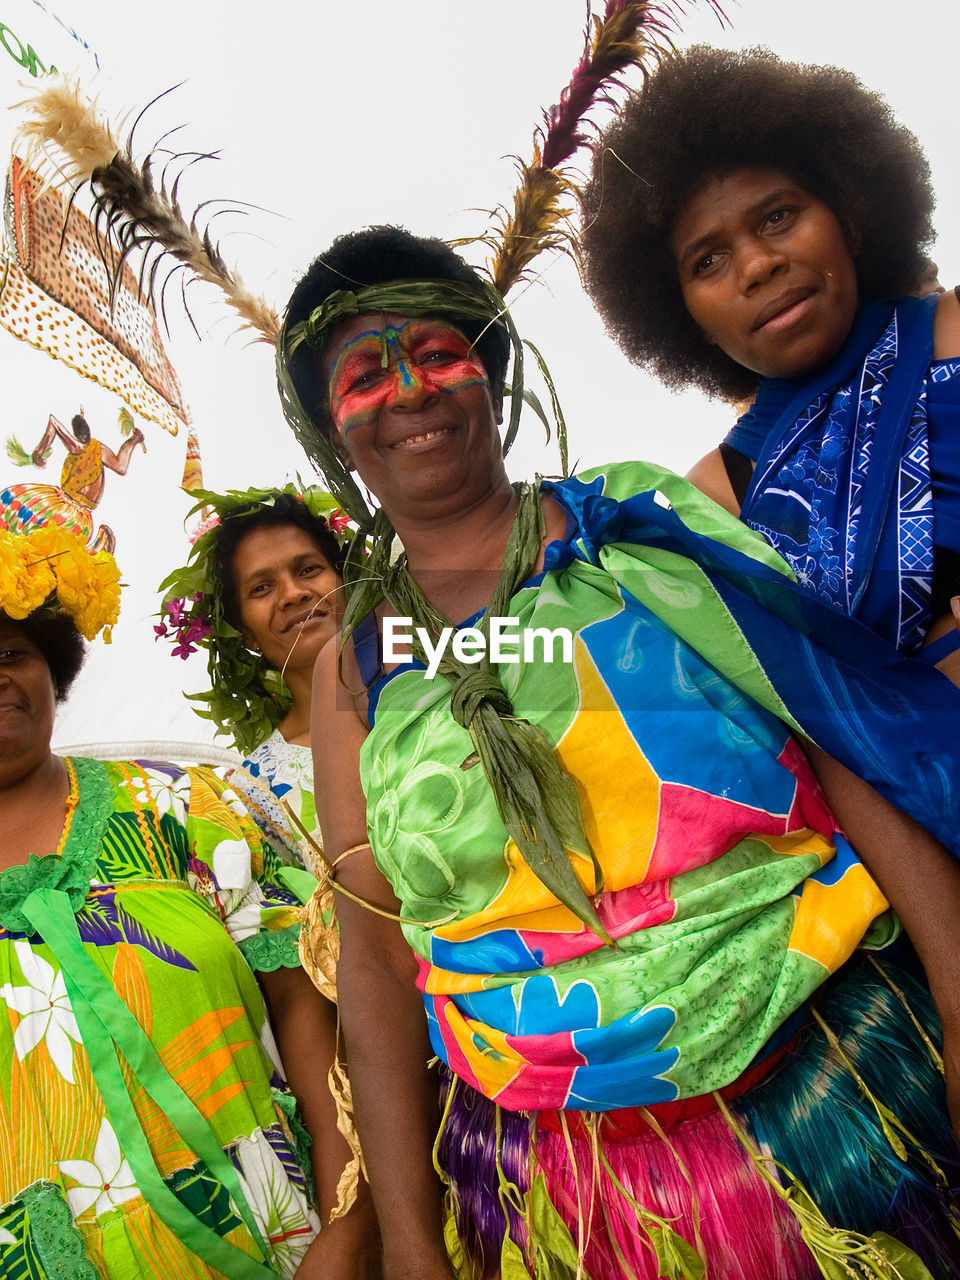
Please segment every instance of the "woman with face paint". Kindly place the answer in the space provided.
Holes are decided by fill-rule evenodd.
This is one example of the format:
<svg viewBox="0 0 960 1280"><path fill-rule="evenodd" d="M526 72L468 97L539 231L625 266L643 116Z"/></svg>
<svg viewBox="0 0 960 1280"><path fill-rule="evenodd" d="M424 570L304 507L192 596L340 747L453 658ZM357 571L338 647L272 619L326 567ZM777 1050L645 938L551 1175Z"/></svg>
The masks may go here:
<svg viewBox="0 0 960 1280"><path fill-rule="evenodd" d="M915 138L893 119L886 104L839 68L790 65L765 52L736 53L699 47L667 60L602 136L585 202L583 237L588 290L627 355L675 388L692 385L732 401L753 402L723 443L692 469L694 483L770 540L806 588L839 610L857 617L900 649L960 677L951 602L960 591L960 306L956 292L931 292L924 283L933 203L928 166Z"/></svg>
<svg viewBox="0 0 960 1280"><path fill-rule="evenodd" d="M921 969L884 951L876 967L856 957L861 942L883 947L895 931L886 893L915 937L945 1023L947 1084L957 1081L955 922L960 866L937 840L850 774L842 800L846 842L790 728L815 736L943 839L953 841L953 731L935 735L903 694L903 671L883 641L794 588L766 543L677 477L640 463L606 467L562 482L512 486L505 473L498 429L510 345L515 349L510 411L520 402L516 336L500 298L445 245L384 226L341 238L313 264L291 297L278 348L278 374L286 415L362 533L347 555L344 645L322 650L314 673L313 734L321 827L335 876L342 942L338 988L360 1133L383 1236L386 1277L519 1274L533 1266L596 1276L690 1274L704 1264L718 1280L813 1276L857 1248L880 1277L898 1275L892 1232L945 1274L957 1265L949 1219L923 1148L945 1172L957 1159L938 1070L917 1026L937 1027ZM892 1107L919 1144L895 1153L870 1102ZM959 694L935 671L923 670L923 704L955 708ZM514 656L490 657L500 618L519 636ZM900 853L906 846L925 876L914 900ZM351 471L381 504L369 513ZM570 640L545 658L545 636Z"/></svg>

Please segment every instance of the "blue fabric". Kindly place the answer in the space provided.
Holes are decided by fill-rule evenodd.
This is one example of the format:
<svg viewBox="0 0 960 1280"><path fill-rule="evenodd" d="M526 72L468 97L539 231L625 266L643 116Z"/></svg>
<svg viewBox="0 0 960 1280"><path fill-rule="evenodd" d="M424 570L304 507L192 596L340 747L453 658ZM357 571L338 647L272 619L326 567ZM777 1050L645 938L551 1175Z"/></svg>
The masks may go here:
<svg viewBox="0 0 960 1280"><path fill-rule="evenodd" d="M930 665L936 665L960 647L960 632L953 629L936 640L924 646L916 655L917 660Z"/></svg>
<svg viewBox="0 0 960 1280"><path fill-rule="evenodd" d="M664 508L653 489L618 502L602 495L602 478L591 473L559 483L543 482L544 492L554 491L579 520L578 539L550 545L546 568L557 568L574 557L593 559L610 542L652 546L686 556L704 572L724 602L786 708L808 736L926 828L960 857L960 741L956 732L960 690L935 668L902 655L874 632L770 568L714 538L692 531L672 508Z"/></svg>
<svg viewBox="0 0 960 1280"><path fill-rule="evenodd" d="M838 609L858 617L907 653L918 649L929 625L934 545L960 549L960 380L960 361L932 365L933 325L937 297L878 302L863 309L845 347L826 368L810 378L763 380L755 404L727 437L727 443L758 462L743 505L742 519L765 535L792 566L802 584Z"/></svg>

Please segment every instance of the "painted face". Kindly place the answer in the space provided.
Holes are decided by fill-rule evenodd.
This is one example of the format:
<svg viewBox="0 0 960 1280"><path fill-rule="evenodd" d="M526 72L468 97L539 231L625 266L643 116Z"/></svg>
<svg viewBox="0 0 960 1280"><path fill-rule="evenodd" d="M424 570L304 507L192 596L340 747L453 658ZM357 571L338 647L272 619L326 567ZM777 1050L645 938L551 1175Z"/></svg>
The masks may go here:
<svg viewBox="0 0 960 1280"><path fill-rule="evenodd" d="M463 502L502 470L502 454L496 426L500 419L482 362L463 333L439 318L363 315L340 324L325 355L332 417L339 441L364 481L388 510L400 510L394 500L417 502L445 497Z"/></svg>
<svg viewBox="0 0 960 1280"><path fill-rule="evenodd" d="M287 671L311 671L320 649L335 635L343 607L340 577L306 531L295 525L257 527L245 535L236 547L232 566L242 628L247 643L260 649L267 663L278 670L287 665Z"/></svg>
<svg viewBox="0 0 960 1280"><path fill-rule="evenodd" d="M0 760L8 759L24 765L38 763L47 755L53 730L56 699L54 683L47 661L37 646L15 622L0 619Z"/></svg>
<svg viewBox="0 0 960 1280"><path fill-rule="evenodd" d="M433 319L398 319L396 324L389 323L381 330L379 325L364 328L340 348L330 372L330 400L333 419L345 443L349 444L349 434L382 409L432 395L451 394L487 383L485 369L466 337L453 327Z"/></svg>
<svg viewBox="0 0 960 1280"><path fill-rule="evenodd" d="M807 375L824 365L838 352L849 334L859 303L854 256L856 248L829 207L785 175L774 170L744 169L706 183L689 201L676 220L672 240L682 293L688 310L706 338L742 366L769 378Z"/></svg>

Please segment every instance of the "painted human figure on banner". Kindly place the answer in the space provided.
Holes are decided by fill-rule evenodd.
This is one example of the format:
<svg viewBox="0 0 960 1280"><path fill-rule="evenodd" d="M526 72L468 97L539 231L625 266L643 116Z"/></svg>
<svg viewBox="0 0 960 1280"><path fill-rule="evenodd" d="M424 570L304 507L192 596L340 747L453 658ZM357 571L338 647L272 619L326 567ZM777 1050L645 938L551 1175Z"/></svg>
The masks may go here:
<svg viewBox="0 0 960 1280"><path fill-rule="evenodd" d="M43 484L16 484L0 490L0 516L8 529L31 528L50 519L65 528L81 531L90 549L114 551L117 537L106 523L96 528L93 514L105 491L105 467L122 476L126 474L132 452L138 444L146 452L143 431L133 426L132 416L124 409L120 414L121 427L130 433L116 452L91 434L90 428L82 412L73 416L69 430L51 413L41 440L28 456L12 437L8 442L8 455L25 466L30 460L36 467L44 468L54 441L59 439L67 449L58 486Z"/></svg>

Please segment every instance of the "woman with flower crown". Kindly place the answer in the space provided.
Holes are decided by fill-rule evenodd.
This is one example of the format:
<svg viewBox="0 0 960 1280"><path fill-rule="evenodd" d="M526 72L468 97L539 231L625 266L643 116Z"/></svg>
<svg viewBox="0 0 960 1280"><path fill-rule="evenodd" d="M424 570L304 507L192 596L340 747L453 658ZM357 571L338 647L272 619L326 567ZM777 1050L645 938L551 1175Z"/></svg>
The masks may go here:
<svg viewBox="0 0 960 1280"><path fill-rule="evenodd" d="M212 514L195 541L187 564L164 580L163 616L156 635L174 641L173 654L185 658L199 647L206 649L211 690L195 696L220 732L231 737L244 756L242 767L230 775L231 786L241 795L261 833L284 863L297 862L317 874L317 828L309 734L313 669L318 653L335 634L342 611L342 549L336 533L347 522L328 493L316 487L300 490L289 484L285 488L217 494L203 491L198 505Z"/></svg>
<svg viewBox="0 0 960 1280"><path fill-rule="evenodd" d="M367 1234L351 1214L319 1230L336 1199L336 1182L349 1156L327 1088L306 1065L332 1058L335 1024L298 965L299 899L283 883L278 858L260 841L238 798L208 771L155 764L58 758L50 749L54 713L83 661L83 642L116 621L119 574L111 555L89 552L78 538L52 525L20 536L0 532L0 1000L6 1010L0 1042L0 1274L113 1280L155 1277L307 1278L365 1275Z"/></svg>

